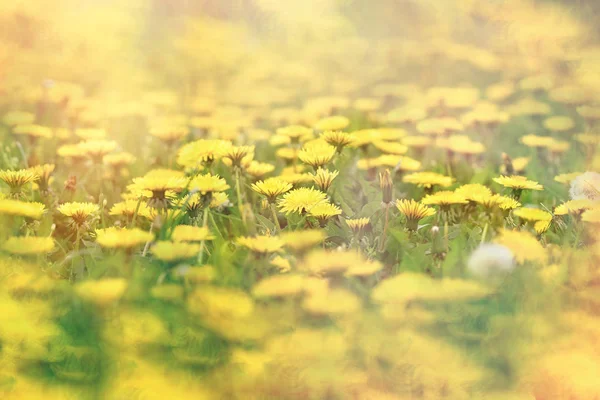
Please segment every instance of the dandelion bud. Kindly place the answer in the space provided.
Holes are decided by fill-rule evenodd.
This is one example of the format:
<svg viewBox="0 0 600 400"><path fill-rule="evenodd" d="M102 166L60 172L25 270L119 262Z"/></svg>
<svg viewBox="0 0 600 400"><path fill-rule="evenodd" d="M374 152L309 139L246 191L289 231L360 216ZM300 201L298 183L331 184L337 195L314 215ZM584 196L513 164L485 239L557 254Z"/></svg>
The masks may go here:
<svg viewBox="0 0 600 400"><path fill-rule="evenodd" d="M382 200L385 205L389 205L392 201L393 193L393 183L389 169L386 169L384 172L379 174L380 187L382 192Z"/></svg>
<svg viewBox="0 0 600 400"><path fill-rule="evenodd" d="M76 176L71 176L65 181L64 185L64 189L68 191L74 192L76 189L77 184L77 180Z"/></svg>
<svg viewBox="0 0 600 400"><path fill-rule="evenodd" d="M502 153L502 159L504 166L505 173L511 175L515 173L514 167L512 161L512 160L508 154L504 153Z"/></svg>

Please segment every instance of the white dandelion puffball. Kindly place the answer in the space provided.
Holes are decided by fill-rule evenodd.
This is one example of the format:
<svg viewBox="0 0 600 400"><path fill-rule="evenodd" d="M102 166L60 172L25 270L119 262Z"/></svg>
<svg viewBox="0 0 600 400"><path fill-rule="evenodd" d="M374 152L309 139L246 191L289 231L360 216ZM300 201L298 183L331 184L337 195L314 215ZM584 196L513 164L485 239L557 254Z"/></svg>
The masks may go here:
<svg viewBox="0 0 600 400"><path fill-rule="evenodd" d="M576 200L586 199L591 200L600 200L600 174L595 172L586 172L571 181L570 194L571 199Z"/></svg>
<svg viewBox="0 0 600 400"><path fill-rule="evenodd" d="M511 272L515 266L515 261L514 256L511 250L503 245L495 244L482 244L472 253L468 261L467 266L470 273L475 276L481 278L486 278L505 275Z"/></svg>

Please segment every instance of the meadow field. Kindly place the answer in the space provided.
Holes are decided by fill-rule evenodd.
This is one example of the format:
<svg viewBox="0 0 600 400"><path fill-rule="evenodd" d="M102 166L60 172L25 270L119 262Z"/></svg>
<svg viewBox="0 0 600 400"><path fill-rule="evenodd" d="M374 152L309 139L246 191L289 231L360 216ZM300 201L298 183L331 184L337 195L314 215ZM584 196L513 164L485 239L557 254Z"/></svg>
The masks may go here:
<svg viewBox="0 0 600 400"><path fill-rule="evenodd" d="M600 400L600 36L596 1L487 0L180 0L13 0L0 4L0 400L18 399L417 400Z"/></svg>

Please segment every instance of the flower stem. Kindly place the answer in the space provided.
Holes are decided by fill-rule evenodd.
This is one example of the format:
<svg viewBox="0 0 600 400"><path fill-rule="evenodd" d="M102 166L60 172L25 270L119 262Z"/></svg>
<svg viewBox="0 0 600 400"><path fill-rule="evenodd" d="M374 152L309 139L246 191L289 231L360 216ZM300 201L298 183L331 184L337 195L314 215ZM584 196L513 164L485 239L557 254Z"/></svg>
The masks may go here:
<svg viewBox="0 0 600 400"><path fill-rule="evenodd" d="M77 226L76 231L76 237L74 253L76 256L79 252L80 233L80 229L79 226ZM75 270L76 262L75 264L76 257L73 257L72 259L70 275L70 281L74 283L75 277Z"/></svg>
<svg viewBox="0 0 600 400"><path fill-rule="evenodd" d="M239 168L235 168L236 187L236 191L238 207L240 214L244 227L246 227L246 217L245 213L243 209L241 192L240 183L240 172Z"/></svg>
<svg viewBox="0 0 600 400"><path fill-rule="evenodd" d="M449 250L449 233L448 220L448 216L446 215L444 219L444 238L445 250L447 254Z"/></svg>
<svg viewBox="0 0 600 400"><path fill-rule="evenodd" d="M142 253L142 257L145 257L149 249L149 248L151 241L147 241L145 245ZM153 221L150 226L149 231L151 234L154 226L154 221Z"/></svg>
<svg viewBox="0 0 600 400"><path fill-rule="evenodd" d="M272 214L273 219L279 233L281 230L281 228L277 214L276 207L274 203L271 203L270 206Z"/></svg>
<svg viewBox="0 0 600 400"><path fill-rule="evenodd" d="M488 226L489 226L488 222L486 222L486 223L483 230L481 239L480 244L481 245L483 244L487 235Z"/></svg>
<svg viewBox="0 0 600 400"><path fill-rule="evenodd" d="M389 211L390 205L386 203L385 210L385 216L384 229L381 238L380 244L379 251L382 252L385 250L385 246L389 221Z"/></svg>
<svg viewBox="0 0 600 400"><path fill-rule="evenodd" d="M204 254L205 240L202 240L200 246L200 250L198 256L198 265L202 265ZM205 206L203 214L203 227L207 227L208 221L209 211L209 207Z"/></svg>

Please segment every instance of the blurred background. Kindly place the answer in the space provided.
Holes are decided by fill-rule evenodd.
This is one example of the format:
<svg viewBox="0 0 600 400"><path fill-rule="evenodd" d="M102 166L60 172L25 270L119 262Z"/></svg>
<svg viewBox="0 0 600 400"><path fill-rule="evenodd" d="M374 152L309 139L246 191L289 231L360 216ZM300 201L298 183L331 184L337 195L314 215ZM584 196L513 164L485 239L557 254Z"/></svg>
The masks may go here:
<svg viewBox="0 0 600 400"><path fill-rule="evenodd" d="M27 91L49 79L80 84L88 93L101 91L120 98L137 97L132 94L141 87L161 89L167 87L191 94L207 82L223 84L251 64L254 75L261 68L266 76L294 61L301 61L294 70L296 75L303 74L319 79L308 69L317 65L321 75L340 72L362 75L371 69L368 59L376 51L385 51L377 41L386 39L385 45L392 46L391 37L401 41L402 50L407 57L419 49L421 54L437 40L467 42L481 48L502 48L502 42L522 41L522 51L529 51L531 46L560 46L559 41L567 42L571 46L582 38L582 25L575 22L575 17L593 21L599 15L600 3L594 0L538 1L491 0L484 2L469 0L379 0L375 2L364 0L308 0L304 1L246 0L209 1L135 0L126 1L66 0L58 2L33 0L1 2L0 11L0 84L3 94ZM586 32L586 38L597 36L598 30ZM349 47L353 50L340 55Z"/></svg>

